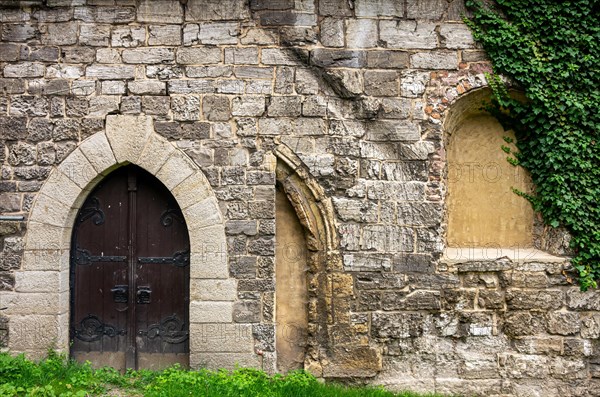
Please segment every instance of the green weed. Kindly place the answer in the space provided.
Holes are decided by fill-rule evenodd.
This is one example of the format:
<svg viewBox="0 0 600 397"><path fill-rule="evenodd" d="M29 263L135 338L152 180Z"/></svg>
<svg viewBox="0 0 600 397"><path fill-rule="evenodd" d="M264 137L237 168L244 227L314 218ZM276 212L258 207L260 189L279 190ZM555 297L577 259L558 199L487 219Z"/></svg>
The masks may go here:
<svg viewBox="0 0 600 397"><path fill-rule="evenodd" d="M111 368L92 369L89 363L80 364L66 358L66 356L50 352L47 358L37 363L27 360L22 355L13 357L5 353L0 353L0 396L73 397L100 396L110 392L113 396L115 391L120 395L140 395L152 397L288 397L436 397L433 395L425 395L406 392L402 393L393 393L377 387L351 387L335 384L323 383L310 374L302 371L292 372L284 376L279 374L271 376L260 370L245 368L239 368L233 371L221 370L213 371L205 369L194 371L185 370L176 365L163 371L129 370L123 374Z"/></svg>

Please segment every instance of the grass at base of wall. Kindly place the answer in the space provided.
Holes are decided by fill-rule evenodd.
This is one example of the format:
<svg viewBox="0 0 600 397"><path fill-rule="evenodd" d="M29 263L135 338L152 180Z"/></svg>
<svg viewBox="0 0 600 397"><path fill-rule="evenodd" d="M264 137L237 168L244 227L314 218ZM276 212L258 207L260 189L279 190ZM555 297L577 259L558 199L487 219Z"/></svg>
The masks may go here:
<svg viewBox="0 0 600 397"><path fill-rule="evenodd" d="M0 396L35 396L46 397L61 396L70 397L101 396L105 395L120 396L176 397L181 396L224 397L350 397L437 397L432 394L420 394L408 392L392 393L380 388L359 388L319 382L313 375L300 371L291 373L285 376L279 375L270 376L262 371L254 369L240 368L233 371L220 370L216 371L205 370L189 371L174 367L161 371L127 371L124 375L110 368L94 370L89 364L81 364L67 360L65 356L50 352L47 358L37 363L28 360L21 356L13 357L5 353L0 353Z"/></svg>

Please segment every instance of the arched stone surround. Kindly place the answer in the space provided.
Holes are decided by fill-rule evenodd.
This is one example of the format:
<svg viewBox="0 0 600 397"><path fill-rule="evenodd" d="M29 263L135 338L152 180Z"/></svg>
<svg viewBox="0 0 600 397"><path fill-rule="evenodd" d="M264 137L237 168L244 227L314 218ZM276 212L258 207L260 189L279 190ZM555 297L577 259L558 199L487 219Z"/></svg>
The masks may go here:
<svg viewBox="0 0 600 397"><path fill-rule="evenodd" d="M277 159L276 179L283 189L294 209L304 229L307 246L308 325L307 346L304 368L317 376L329 377L360 376L374 376L381 368L381 356L378 349L370 345L364 335L360 335L352 328L350 302L354 295L353 275L344 272L342 258L338 249L339 243L336 227L333 206L330 199L296 154L286 144L278 144L273 151Z"/></svg>
<svg viewBox="0 0 600 397"><path fill-rule="evenodd" d="M28 220L22 269L16 275L15 293L4 293L10 317L10 350L15 353L24 352L33 357L42 356L50 347L68 352L69 318L69 254L73 223L78 210L93 187L105 176L119 166L130 163L138 165L157 177L173 194L184 214L189 230L191 250L190 311L190 366L209 365L220 354L221 363L228 355L240 362L259 363L253 351L253 338L249 325L232 323L232 308L237 289L237 281L229 277L224 221L215 196L207 179L199 167L174 145L154 132L152 119L144 116L107 116L105 132L97 133L85 140L59 165L54 169L37 196Z"/></svg>

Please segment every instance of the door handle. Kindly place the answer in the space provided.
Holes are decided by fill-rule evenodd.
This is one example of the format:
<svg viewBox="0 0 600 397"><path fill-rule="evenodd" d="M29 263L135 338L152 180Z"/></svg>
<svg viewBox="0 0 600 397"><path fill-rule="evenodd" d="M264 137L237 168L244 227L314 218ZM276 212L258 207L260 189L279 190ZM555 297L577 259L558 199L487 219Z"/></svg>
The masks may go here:
<svg viewBox="0 0 600 397"><path fill-rule="evenodd" d="M142 286L137 288L137 303L140 304L149 304L151 301L151 292L152 292L149 286Z"/></svg>
<svg viewBox="0 0 600 397"><path fill-rule="evenodd" d="M113 298L114 302L119 303L127 303L128 301L128 286L126 285L116 285L115 287L110 290L113 294Z"/></svg>

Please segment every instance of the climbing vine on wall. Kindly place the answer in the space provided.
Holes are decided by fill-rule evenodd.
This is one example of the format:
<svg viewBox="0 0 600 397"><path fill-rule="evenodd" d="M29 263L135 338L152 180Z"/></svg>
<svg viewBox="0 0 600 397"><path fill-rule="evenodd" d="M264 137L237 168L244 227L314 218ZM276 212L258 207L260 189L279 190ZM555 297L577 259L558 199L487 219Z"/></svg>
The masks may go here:
<svg viewBox="0 0 600 397"><path fill-rule="evenodd" d="M533 195L525 195L542 215L546 223L553 227L564 225L572 234L571 246L575 253L572 263L579 273L579 283L582 289L597 288L600 280L600 20L600 0L576 0L563 2L554 0L496 0L494 9L477 1L467 0L467 5L474 15L466 22L472 29L475 39L481 43L491 59L495 75L489 79L495 96L491 110L507 128L512 128L516 132L518 152L511 152L509 161L520 164L530 172L536 187ZM527 100L521 101L511 98L498 75L505 76L524 92Z"/></svg>

